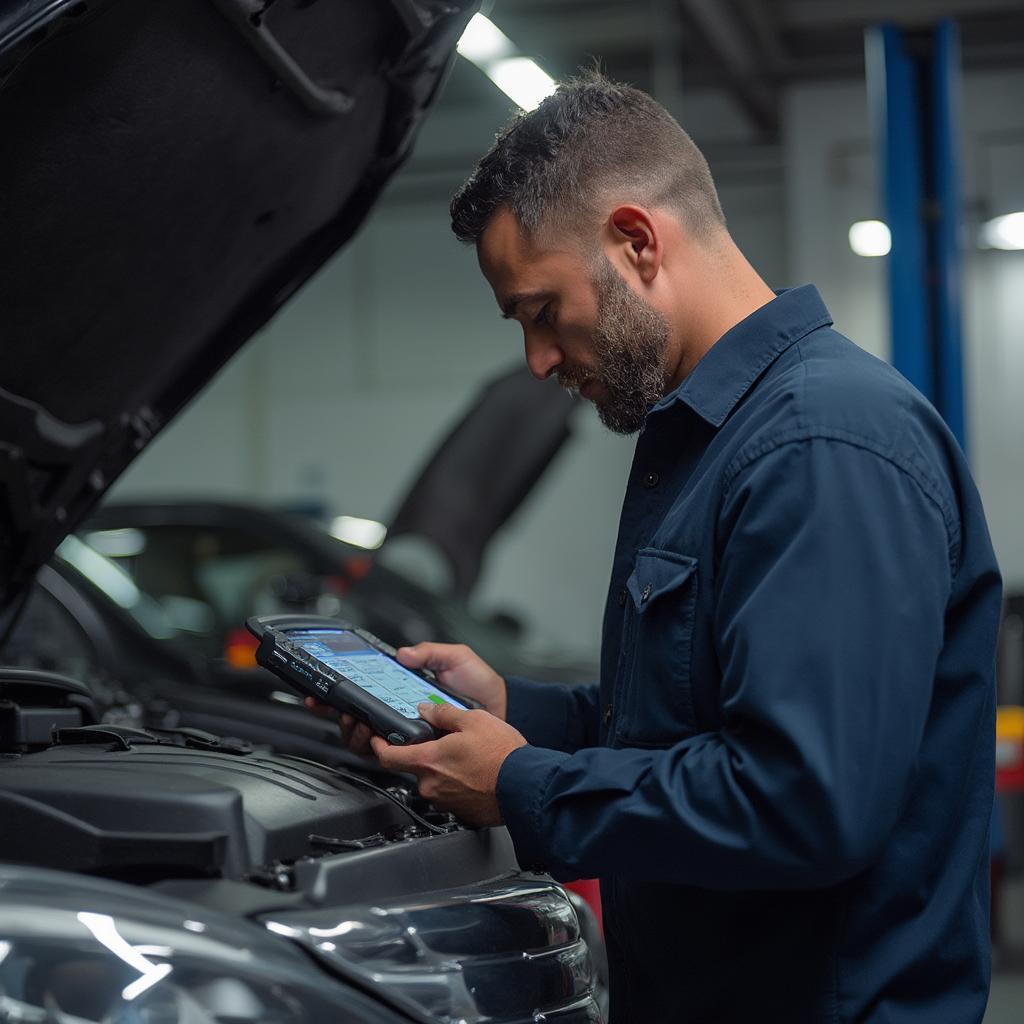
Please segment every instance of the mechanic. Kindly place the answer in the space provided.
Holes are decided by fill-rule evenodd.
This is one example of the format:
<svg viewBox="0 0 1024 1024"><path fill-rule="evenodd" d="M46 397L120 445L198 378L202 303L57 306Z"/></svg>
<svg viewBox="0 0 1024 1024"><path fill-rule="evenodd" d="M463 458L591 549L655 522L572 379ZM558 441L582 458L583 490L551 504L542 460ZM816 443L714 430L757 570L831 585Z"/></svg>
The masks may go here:
<svg viewBox="0 0 1024 1024"><path fill-rule="evenodd" d="M639 435L624 502L604 623L600 685L573 688L502 677L465 647L424 644L400 652L406 666L434 668L445 685L480 699L488 712L425 705L422 716L451 735L405 749L371 739L382 766L417 774L422 794L473 825L508 825L521 864L565 878L600 877L611 968L611 1020L622 1022L980 1022L989 986L988 832L993 795L994 655L1002 589L980 501L960 449L934 409L896 372L840 335L813 286L773 293L732 242L702 153L666 111L642 92L592 74L570 82L504 130L452 202L453 231L472 244L503 315L522 324L529 368L583 394L611 430ZM345 719L349 742L362 749L370 738Z"/></svg>

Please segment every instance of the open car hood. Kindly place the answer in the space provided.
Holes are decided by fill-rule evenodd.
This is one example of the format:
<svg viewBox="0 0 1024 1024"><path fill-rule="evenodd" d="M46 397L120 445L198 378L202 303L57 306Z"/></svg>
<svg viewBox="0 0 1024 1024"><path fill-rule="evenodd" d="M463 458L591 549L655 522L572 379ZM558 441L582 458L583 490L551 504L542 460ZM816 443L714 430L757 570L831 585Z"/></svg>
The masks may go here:
<svg viewBox="0 0 1024 1024"><path fill-rule="evenodd" d="M494 536L526 499L571 434L571 419L579 403L553 379L538 383L524 365L490 380L428 459L394 515L388 529L388 539L411 534L429 539L438 547L450 566L454 593L468 595L481 574L486 550Z"/></svg>
<svg viewBox="0 0 1024 1024"><path fill-rule="evenodd" d="M0 606L7 605L128 464L226 361L360 225L386 181L408 155L417 128L436 95L475 0L0 0L0 129L6 147L0 167L0 331L5 359L0 389Z"/></svg>

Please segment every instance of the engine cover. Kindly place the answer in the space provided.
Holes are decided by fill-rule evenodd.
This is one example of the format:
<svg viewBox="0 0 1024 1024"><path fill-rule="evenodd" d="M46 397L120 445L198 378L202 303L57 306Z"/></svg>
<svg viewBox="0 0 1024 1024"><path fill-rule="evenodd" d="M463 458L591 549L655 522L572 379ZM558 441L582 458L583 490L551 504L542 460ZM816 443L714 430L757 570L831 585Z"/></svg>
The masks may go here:
<svg viewBox="0 0 1024 1024"><path fill-rule="evenodd" d="M143 880L173 877L218 877L237 879L273 862L297 860L311 852L311 834L353 841L409 823L401 809L381 795L346 781L326 767L241 748L236 753L143 742L118 742L116 734L111 742L59 745L0 763L0 818L5 826L3 860Z"/></svg>

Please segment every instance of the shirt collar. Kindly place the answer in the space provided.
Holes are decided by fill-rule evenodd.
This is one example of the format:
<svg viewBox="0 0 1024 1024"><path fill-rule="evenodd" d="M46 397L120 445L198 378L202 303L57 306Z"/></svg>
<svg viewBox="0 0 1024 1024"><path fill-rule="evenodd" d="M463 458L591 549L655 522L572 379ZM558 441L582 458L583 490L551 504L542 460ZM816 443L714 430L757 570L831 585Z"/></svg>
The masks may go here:
<svg viewBox="0 0 1024 1024"><path fill-rule="evenodd" d="M653 407L652 415L680 400L715 428L720 426L762 373L789 347L816 329L831 325L833 321L816 287L808 285L777 292L776 298L755 311L728 331L711 347L681 384Z"/></svg>

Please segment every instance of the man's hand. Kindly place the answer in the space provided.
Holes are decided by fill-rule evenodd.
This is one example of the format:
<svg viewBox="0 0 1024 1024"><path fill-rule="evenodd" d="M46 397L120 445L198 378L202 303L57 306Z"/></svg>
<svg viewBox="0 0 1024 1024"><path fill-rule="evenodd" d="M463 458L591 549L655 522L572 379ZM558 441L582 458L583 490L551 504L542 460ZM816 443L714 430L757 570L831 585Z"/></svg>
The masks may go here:
<svg viewBox="0 0 1024 1024"><path fill-rule="evenodd" d="M421 643L413 647L401 647L397 653L398 660L406 667L414 669L429 669L435 673L441 685L457 693L461 693L477 701L493 716L505 722L507 707L507 693L505 680L467 645Z"/></svg>
<svg viewBox="0 0 1024 1024"><path fill-rule="evenodd" d="M513 750L526 745L526 740L518 731L490 713L480 710L462 711L450 705L420 704L420 715L434 727L449 732L439 740L407 746L393 746L377 735L370 740L372 748L382 766L389 770L414 773L419 779L419 793L441 810L453 812L464 823L479 827L501 825L502 820L496 797L496 787L499 771L505 759Z"/></svg>
<svg viewBox="0 0 1024 1024"><path fill-rule="evenodd" d="M434 672L442 686L470 697L482 704L491 715L504 721L506 717L507 701L505 680L466 645L421 643L415 646L398 648L397 660L406 667L419 670L428 669ZM343 744L356 754L370 754L372 733L368 727L347 714L341 714L339 721ZM333 715L332 709L312 698L305 698L305 707L324 717Z"/></svg>

